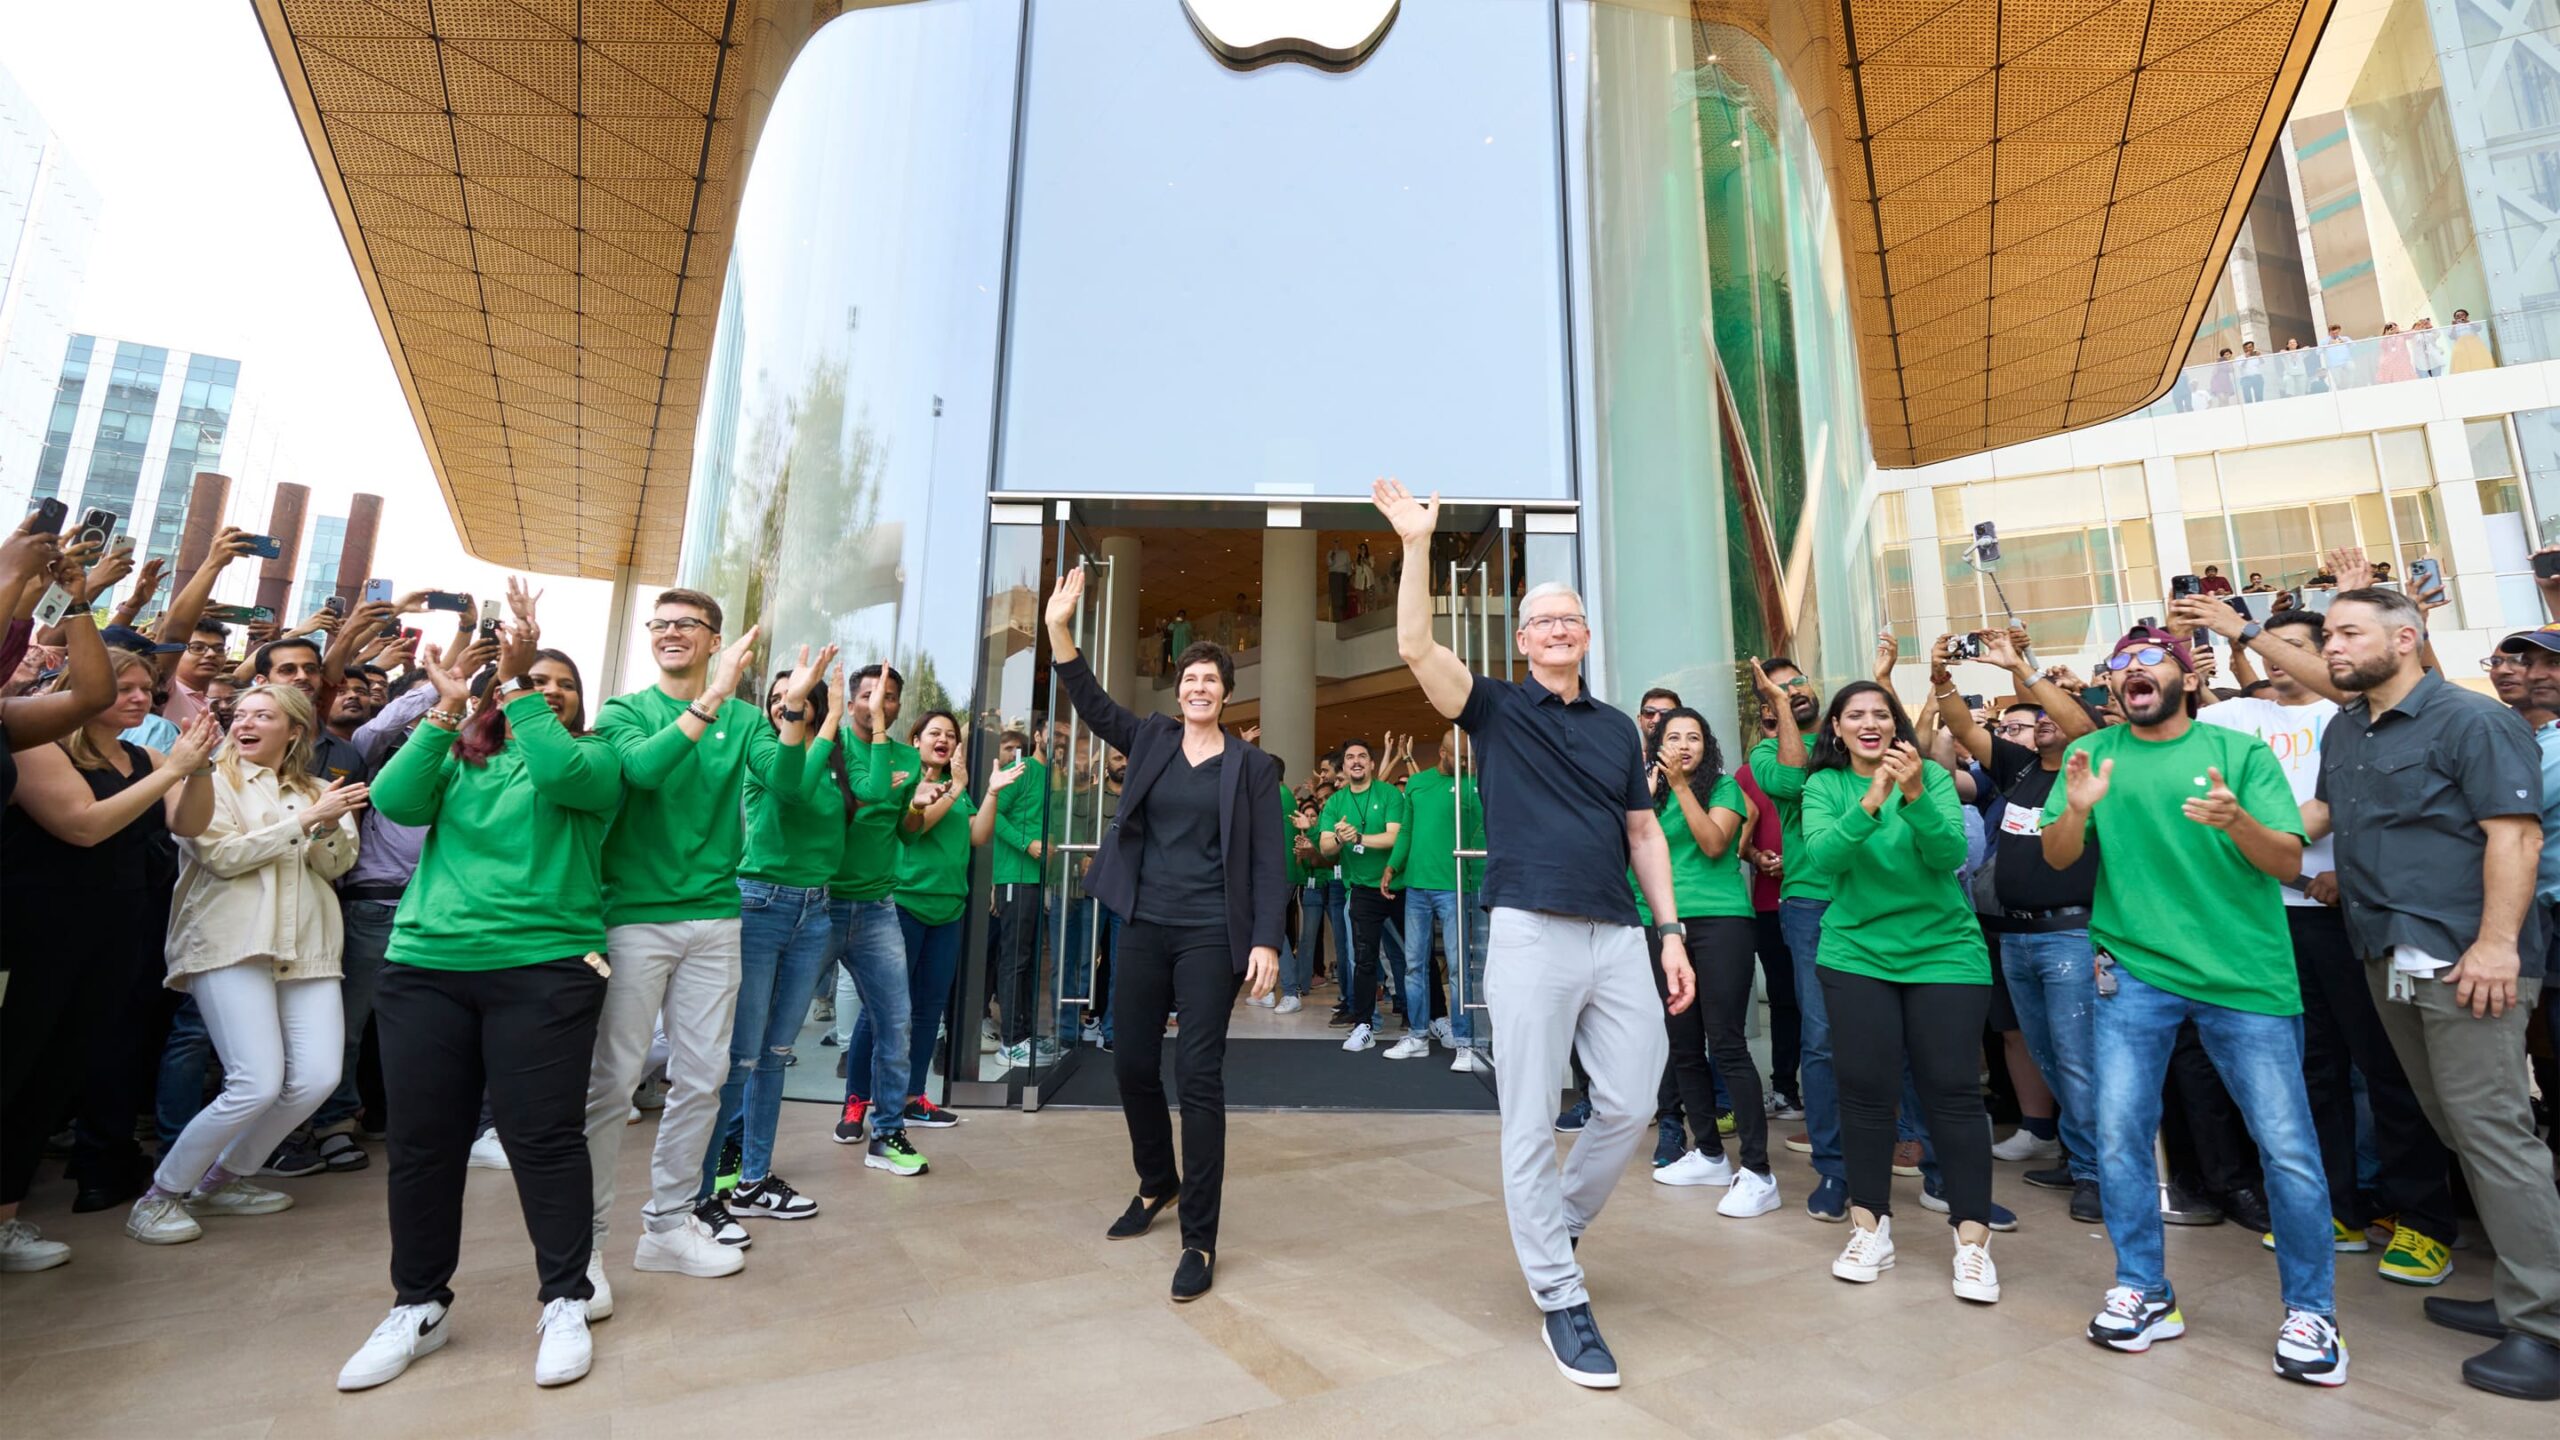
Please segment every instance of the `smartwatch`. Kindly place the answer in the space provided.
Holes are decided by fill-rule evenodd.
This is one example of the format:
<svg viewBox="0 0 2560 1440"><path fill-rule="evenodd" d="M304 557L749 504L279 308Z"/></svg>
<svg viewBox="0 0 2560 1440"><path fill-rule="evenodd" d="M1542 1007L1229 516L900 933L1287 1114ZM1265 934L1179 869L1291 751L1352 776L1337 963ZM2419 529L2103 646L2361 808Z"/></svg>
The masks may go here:
<svg viewBox="0 0 2560 1440"><path fill-rule="evenodd" d="M2264 625L2252 619L2240 629L2237 638L2237 643L2244 646L2251 643L2263 633Z"/></svg>
<svg viewBox="0 0 2560 1440"><path fill-rule="evenodd" d="M787 707L777 709L776 714L784 722L797 724L805 720L807 713L806 708L792 708Z"/></svg>
<svg viewBox="0 0 2560 1440"><path fill-rule="evenodd" d="M1685 944L1686 933L1685 925L1677 921L1656 924L1650 927L1650 933L1658 940L1666 938L1682 938Z"/></svg>
<svg viewBox="0 0 2560 1440"><path fill-rule="evenodd" d="M509 681L499 689L499 702L503 704L523 694L538 693L537 688L528 677L519 675Z"/></svg>

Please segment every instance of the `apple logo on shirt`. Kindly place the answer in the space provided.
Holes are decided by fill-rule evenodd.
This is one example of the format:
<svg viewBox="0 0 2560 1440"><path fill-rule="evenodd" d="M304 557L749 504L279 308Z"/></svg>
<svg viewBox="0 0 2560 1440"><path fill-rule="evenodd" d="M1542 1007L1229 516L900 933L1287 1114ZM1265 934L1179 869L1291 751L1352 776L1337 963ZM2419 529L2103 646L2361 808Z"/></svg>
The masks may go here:
<svg viewBox="0 0 2560 1440"><path fill-rule="evenodd" d="M1334 71L1352 70L1376 49L1399 12L1400 0L1181 0L1188 18L1211 50L1224 62L1242 70L1294 61Z"/></svg>

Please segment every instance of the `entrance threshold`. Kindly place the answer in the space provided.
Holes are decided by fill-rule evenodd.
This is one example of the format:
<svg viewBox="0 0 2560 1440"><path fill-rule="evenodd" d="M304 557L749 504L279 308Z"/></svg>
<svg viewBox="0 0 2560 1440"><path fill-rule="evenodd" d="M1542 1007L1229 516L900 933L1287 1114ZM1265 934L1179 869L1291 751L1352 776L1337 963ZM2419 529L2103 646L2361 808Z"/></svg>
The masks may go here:
<svg viewBox="0 0 2560 1440"><path fill-rule="evenodd" d="M1384 1061L1379 1050L1350 1053L1336 1042L1272 1039L1229 1039L1225 1055L1225 1105L1230 1110L1386 1111L1398 1112L1493 1112L1498 1106L1486 1074L1451 1071L1452 1051L1436 1044L1430 1057L1406 1061ZM1121 1108L1115 1054L1090 1054L1056 1089L1043 1093L1043 1107ZM1160 1062L1167 1096L1178 1107L1180 1091L1176 1071L1180 1037L1168 1037Z"/></svg>

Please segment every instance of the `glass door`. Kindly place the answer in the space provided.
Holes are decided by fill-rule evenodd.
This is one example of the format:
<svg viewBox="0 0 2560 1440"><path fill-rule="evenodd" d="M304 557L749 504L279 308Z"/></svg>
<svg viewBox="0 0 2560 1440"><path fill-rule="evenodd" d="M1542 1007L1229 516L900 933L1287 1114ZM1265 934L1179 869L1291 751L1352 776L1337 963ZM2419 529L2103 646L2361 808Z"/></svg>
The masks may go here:
<svg viewBox="0 0 2560 1440"><path fill-rule="evenodd" d="M1513 601L1509 582L1511 511L1503 509L1448 562L1447 607L1450 646L1471 671L1490 680L1509 681L1517 650L1509 642ZM1458 785L1452 788L1452 804L1458 807L1453 855L1463 955L1449 956L1450 1007L1466 1023L1454 1027L1475 1056L1479 1078L1492 1087L1492 1028L1482 997L1486 919L1478 903L1485 860L1480 824L1469 824L1475 769L1472 747L1464 731L1451 725L1458 738Z"/></svg>
<svg viewBox="0 0 2560 1440"><path fill-rule="evenodd" d="M1040 946L1031 978L1033 1039L1022 1090L1022 1107L1031 1111L1059 1095L1102 1032L1107 949L1117 929L1083 883L1111 820L1105 748L1069 701L1043 624L1041 643L1048 668L1043 709L1028 735L1042 789ZM1108 689L1128 658L1113 653L1114 611L1120 599L1112 564L1075 515L1073 501L1051 501L1048 542L1052 586L1080 565L1085 571L1084 591L1070 628L1079 654Z"/></svg>

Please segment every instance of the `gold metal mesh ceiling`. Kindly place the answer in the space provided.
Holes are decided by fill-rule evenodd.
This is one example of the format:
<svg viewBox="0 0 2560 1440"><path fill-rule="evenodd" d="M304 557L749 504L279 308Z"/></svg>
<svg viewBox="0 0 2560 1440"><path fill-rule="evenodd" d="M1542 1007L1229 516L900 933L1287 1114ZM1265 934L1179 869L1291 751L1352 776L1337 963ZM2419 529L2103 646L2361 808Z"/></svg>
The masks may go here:
<svg viewBox="0 0 2560 1440"><path fill-rule="evenodd" d="M467 549L498 564L601 578L670 576L677 559L696 418L740 189L769 101L798 48L848 0L254 0ZM2122 415L2164 387L2213 283L2332 0L1623 0L1744 29L1769 44L1812 120L1844 218L1874 453L1885 465L1916 465Z"/></svg>

